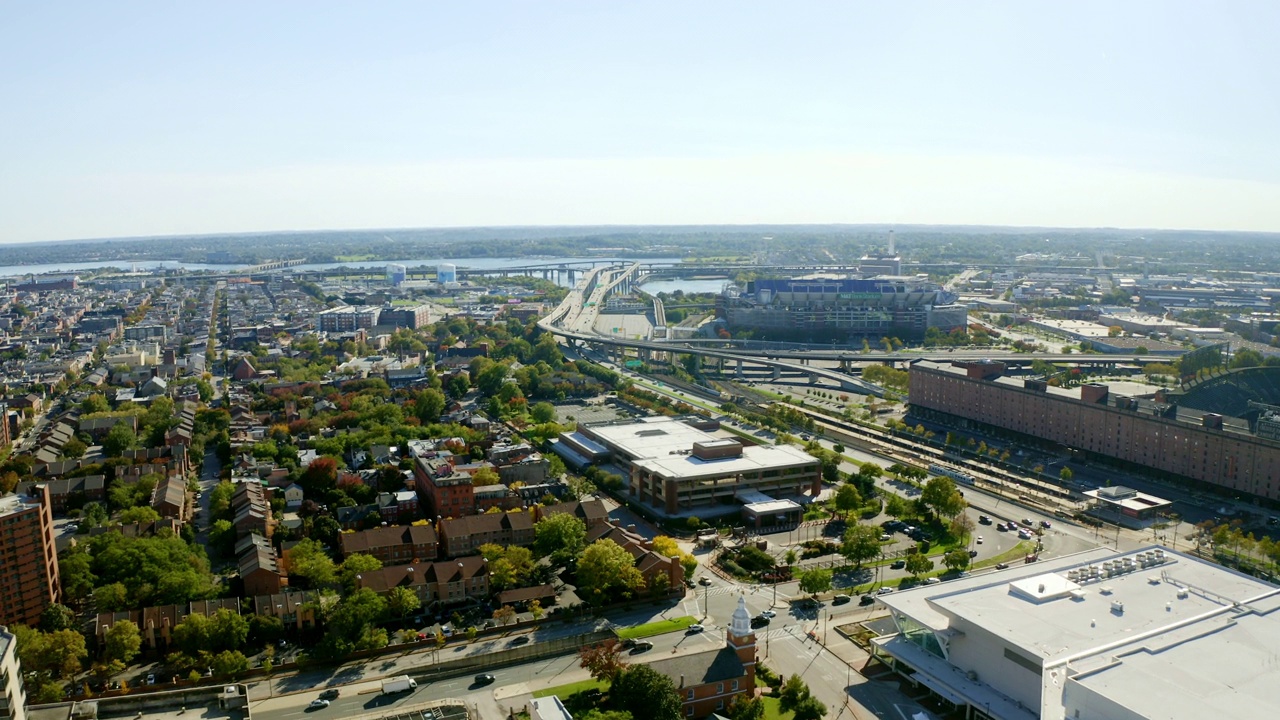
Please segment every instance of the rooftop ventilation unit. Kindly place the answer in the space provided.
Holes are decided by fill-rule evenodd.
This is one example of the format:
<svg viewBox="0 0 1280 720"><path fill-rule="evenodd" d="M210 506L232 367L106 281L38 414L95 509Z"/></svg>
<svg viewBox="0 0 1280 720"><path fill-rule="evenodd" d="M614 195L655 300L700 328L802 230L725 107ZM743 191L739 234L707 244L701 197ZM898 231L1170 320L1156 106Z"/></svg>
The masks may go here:
<svg viewBox="0 0 1280 720"><path fill-rule="evenodd" d="M1124 610L1124 602L1117 600L1111 602L1111 609L1113 613L1119 614L1123 614Z"/></svg>

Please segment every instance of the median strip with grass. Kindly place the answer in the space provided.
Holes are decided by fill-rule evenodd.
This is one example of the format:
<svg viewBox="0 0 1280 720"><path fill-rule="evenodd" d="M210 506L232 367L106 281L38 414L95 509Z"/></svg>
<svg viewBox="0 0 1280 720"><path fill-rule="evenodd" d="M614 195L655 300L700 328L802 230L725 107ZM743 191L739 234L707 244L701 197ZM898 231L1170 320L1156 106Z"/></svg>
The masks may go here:
<svg viewBox="0 0 1280 720"><path fill-rule="evenodd" d="M624 639L637 639L684 630L697 622L693 616L684 616L678 618L663 620L625 628L617 629L617 635Z"/></svg>
<svg viewBox="0 0 1280 720"><path fill-rule="evenodd" d="M580 692L596 689L603 691L609 689L609 683L602 680L593 679L585 680L536 691L532 694L534 698L548 697L553 695L561 697L563 699Z"/></svg>

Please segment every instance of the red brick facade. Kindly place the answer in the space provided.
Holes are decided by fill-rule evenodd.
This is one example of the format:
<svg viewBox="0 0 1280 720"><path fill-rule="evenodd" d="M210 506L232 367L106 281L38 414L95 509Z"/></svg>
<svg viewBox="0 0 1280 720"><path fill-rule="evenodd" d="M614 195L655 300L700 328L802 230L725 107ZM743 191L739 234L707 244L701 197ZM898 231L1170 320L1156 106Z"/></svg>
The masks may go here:
<svg viewBox="0 0 1280 720"><path fill-rule="evenodd" d="M932 411L1062 444L1074 449L1105 456L1271 500L1280 500L1280 443L1237 432L1197 425L1153 414L1149 409L1123 409L1107 402L1106 394L1095 388L1084 388L1093 403L1026 381L973 377L964 370L939 363L920 361L911 366L909 402L914 410Z"/></svg>

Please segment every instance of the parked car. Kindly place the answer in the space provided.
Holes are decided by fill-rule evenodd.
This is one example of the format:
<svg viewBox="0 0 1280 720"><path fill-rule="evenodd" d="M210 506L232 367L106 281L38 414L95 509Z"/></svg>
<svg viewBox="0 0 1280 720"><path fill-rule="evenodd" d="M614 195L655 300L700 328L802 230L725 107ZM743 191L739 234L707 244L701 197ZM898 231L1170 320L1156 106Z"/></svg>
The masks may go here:
<svg viewBox="0 0 1280 720"><path fill-rule="evenodd" d="M147 674L145 681L146 685L150 686L155 684L156 678L154 674Z"/></svg>
<svg viewBox="0 0 1280 720"><path fill-rule="evenodd" d="M937 577L929 577L925 579L925 584L932 585L941 583L941 580Z"/></svg>
<svg viewBox="0 0 1280 720"><path fill-rule="evenodd" d="M703 586L707 586L711 585L711 581L706 577L704 576L699 578L698 583Z"/></svg>
<svg viewBox="0 0 1280 720"><path fill-rule="evenodd" d="M980 535L976 537L976 544L983 544L984 540L983 536Z"/></svg>
<svg viewBox="0 0 1280 720"><path fill-rule="evenodd" d="M887 587L882 587L877 590L877 595L882 595L889 594L894 592L894 588L885 586Z"/></svg>
<svg viewBox="0 0 1280 720"><path fill-rule="evenodd" d="M627 649L633 648L637 644L635 639L630 638L623 639L621 644L622 648Z"/></svg>

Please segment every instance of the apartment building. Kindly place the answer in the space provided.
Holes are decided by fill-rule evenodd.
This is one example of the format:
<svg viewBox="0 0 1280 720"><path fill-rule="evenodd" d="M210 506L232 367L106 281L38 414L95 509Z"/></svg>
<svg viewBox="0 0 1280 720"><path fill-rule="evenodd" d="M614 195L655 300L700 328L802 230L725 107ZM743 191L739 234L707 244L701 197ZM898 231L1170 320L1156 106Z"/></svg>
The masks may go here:
<svg viewBox="0 0 1280 720"><path fill-rule="evenodd" d="M46 486L36 485L32 495L7 494L0 498L0 625L21 624L36 625L45 607L60 600L60 582L54 538L50 498Z"/></svg>

